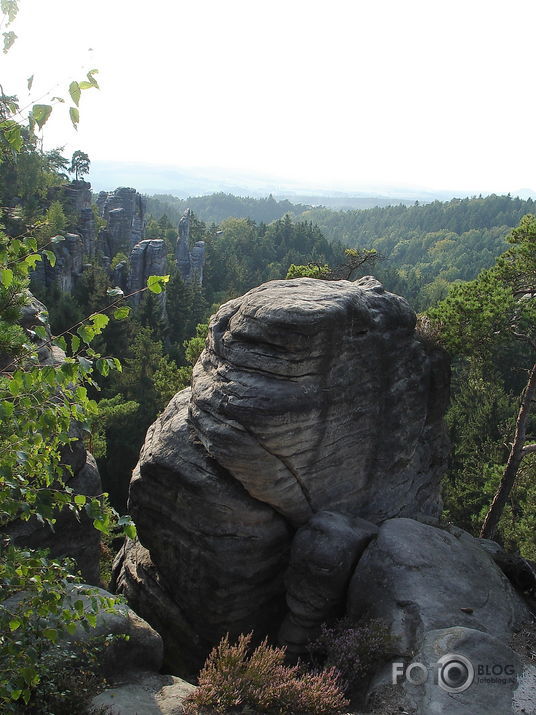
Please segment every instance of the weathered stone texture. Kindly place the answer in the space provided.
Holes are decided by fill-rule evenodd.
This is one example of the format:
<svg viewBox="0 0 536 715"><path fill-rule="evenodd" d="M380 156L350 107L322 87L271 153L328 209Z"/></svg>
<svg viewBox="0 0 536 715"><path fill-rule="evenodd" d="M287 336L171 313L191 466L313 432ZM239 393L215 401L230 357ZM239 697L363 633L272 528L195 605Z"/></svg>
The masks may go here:
<svg viewBox="0 0 536 715"><path fill-rule="evenodd" d="M159 276L164 275L168 272L167 261L167 249L164 240L160 239L142 240L134 246L130 254L130 268L128 278L128 293L142 290L147 284L148 277L154 275ZM139 304L141 297L141 293L131 297L133 304ZM161 292L158 296L161 302L163 311L165 293Z"/></svg>
<svg viewBox="0 0 536 715"><path fill-rule="evenodd" d="M375 522L394 516L424 514L436 517L440 512L439 479L445 468L447 445L441 419L448 395L448 369L444 361L430 355L414 334L415 316L404 299L384 291L378 282L368 277L356 283L319 281L312 279L270 282L223 306L212 320L207 346L194 369L191 420L207 451L257 499L267 502L297 526L304 524L317 510L328 509L358 515Z"/></svg>
<svg viewBox="0 0 536 715"><path fill-rule="evenodd" d="M372 278L357 283L303 280L270 282L223 306L212 321L207 346L194 371L193 388L176 395L148 433L131 483L129 509L135 519L141 544L127 544L116 566L117 585L144 618L166 633L167 661L183 668L185 649L191 664L202 657L222 634L255 631L260 635L278 630L286 610L284 577L295 528L302 526L294 542L292 566L287 575L288 616L281 637L301 647L323 618L345 602L346 588L357 558L376 531L375 522L398 513L437 515L440 507L438 482L445 462L446 444L441 419L448 389L448 370L443 357L427 350L414 336L415 316L403 299L388 293ZM326 579L315 578L326 569Z"/></svg>
<svg viewBox="0 0 536 715"><path fill-rule="evenodd" d="M107 222L107 227L99 231L98 244L100 249L104 255L111 259L119 252L129 253L132 248L143 239L146 207L144 198L133 188L120 187L112 192L100 192L96 202L100 214Z"/></svg>
<svg viewBox="0 0 536 715"><path fill-rule="evenodd" d="M244 489L207 455L187 422L189 389L175 396L157 422L150 428L131 484L129 506L136 523L140 539L149 552L166 596L172 600L197 636L200 652L207 653L216 633L218 638L227 632L238 633L256 627L261 631L268 631L284 611L283 575L287 563L291 532L284 519L268 506L251 498ZM145 602L139 613L152 623L154 618L160 619L157 602L151 605ZM130 575L124 573L120 578L128 580Z"/></svg>

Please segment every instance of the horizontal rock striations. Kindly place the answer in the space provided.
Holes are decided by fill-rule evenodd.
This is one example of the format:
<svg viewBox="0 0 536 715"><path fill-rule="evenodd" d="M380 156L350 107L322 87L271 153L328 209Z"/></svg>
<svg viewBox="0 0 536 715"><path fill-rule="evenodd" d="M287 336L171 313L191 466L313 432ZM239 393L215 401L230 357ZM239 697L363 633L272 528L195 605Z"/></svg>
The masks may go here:
<svg viewBox="0 0 536 715"><path fill-rule="evenodd" d="M169 621L168 608L158 609L161 598L171 600L182 617L173 616L174 643L166 642L168 662L176 650L176 641L191 644L180 659L181 664L198 666L214 642L226 633L237 634L253 628L265 633L282 617L284 606L284 577L292 533L285 520L269 506L250 497L239 482L235 480L206 453L187 421L190 390L185 390L174 397L164 412L149 430L131 483L129 507L137 526L141 542L150 554L145 570L153 568L152 588L164 592L163 596L146 598L147 582L135 575L128 544L125 550L126 565L116 579L121 590L127 593L141 615L156 625Z"/></svg>
<svg viewBox="0 0 536 715"><path fill-rule="evenodd" d="M415 315L404 299L384 291L378 282L368 277L356 283L319 281L314 279L269 282L224 305L212 320L208 343L194 370L190 420L208 452L255 498L270 504L296 527L305 524L316 511L328 509L361 516L375 522L395 516L439 515L439 479L445 468L447 446L441 421L448 395L448 370L443 359L431 355L415 335Z"/></svg>
<svg viewBox="0 0 536 715"><path fill-rule="evenodd" d="M404 299L386 292L378 282L369 277L356 283L307 279L269 282L224 305L212 319L206 346L194 370L192 389L178 393L148 432L131 484L129 507L137 525L139 542L127 542L114 568L117 586L136 610L164 635L168 666L182 672L198 664L222 634L254 631L261 637L282 627L280 638L301 648L325 617L345 604L347 586L360 555L377 531L375 524L397 515L437 517L440 509L439 479L445 466L447 444L441 418L448 398L448 366L443 354L422 344L415 335L415 316ZM327 577L316 582L316 575L326 570ZM285 580L292 542L292 561Z"/></svg>

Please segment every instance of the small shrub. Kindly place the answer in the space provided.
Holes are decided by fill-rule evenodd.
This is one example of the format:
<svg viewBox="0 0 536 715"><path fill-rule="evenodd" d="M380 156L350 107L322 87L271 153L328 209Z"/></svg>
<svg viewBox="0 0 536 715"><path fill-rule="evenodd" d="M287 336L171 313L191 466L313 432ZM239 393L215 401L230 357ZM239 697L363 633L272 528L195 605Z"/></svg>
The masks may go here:
<svg viewBox="0 0 536 715"><path fill-rule="evenodd" d="M335 668L340 674L343 684L347 690L356 689L362 687L377 665L386 660L393 654L394 640L387 627L380 619L368 619L354 625L347 617L335 622L332 626L322 625L320 634L316 641L310 644L309 648L313 662L322 662L324 667Z"/></svg>
<svg viewBox="0 0 536 715"><path fill-rule="evenodd" d="M37 667L41 679L33 691L28 705L20 705L18 712L23 712L29 715L72 715L86 712L87 704L91 697L107 686L100 665L104 651L113 640L112 636L94 638L90 641L55 645L42 655Z"/></svg>
<svg viewBox="0 0 536 715"><path fill-rule="evenodd" d="M228 635L224 637L210 654L199 676L199 688L187 700L187 712L193 714L207 712L217 713L244 712L251 707L255 712L276 713L306 713L312 715L327 715L343 712L348 704L341 689L338 674L333 667L317 673L304 672L300 665L284 666L285 649L269 646L266 639L250 654L251 633L247 635L240 635L236 644L231 644Z"/></svg>
<svg viewBox="0 0 536 715"><path fill-rule="evenodd" d="M121 252L119 252L112 258L111 265L111 269L115 269L119 264L120 263L124 261L126 262L128 259L125 253Z"/></svg>

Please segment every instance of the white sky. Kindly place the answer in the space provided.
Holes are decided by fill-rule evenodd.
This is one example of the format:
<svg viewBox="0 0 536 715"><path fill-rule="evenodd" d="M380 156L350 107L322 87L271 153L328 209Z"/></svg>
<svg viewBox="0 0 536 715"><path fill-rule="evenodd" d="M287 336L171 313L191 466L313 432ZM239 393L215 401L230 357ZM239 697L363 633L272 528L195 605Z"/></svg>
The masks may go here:
<svg viewBox="0 0 536 715"><path fill-rule="evenodd" d="M3 91L10 92L34 72L33 100L46 88L58 93L72 78L83 79L81 68L98 67L101 90L83 93L79 134L58 118L45 128L48 145L66 144L66 154L80 147L94 159L233 169L346 189L388 185L487 192L535 188L535 49L536 3L532 0L338 0L322 3L315 0L144 0L21 0L21 12L13 27L19 38L9 54L0 58Z"/></svg>

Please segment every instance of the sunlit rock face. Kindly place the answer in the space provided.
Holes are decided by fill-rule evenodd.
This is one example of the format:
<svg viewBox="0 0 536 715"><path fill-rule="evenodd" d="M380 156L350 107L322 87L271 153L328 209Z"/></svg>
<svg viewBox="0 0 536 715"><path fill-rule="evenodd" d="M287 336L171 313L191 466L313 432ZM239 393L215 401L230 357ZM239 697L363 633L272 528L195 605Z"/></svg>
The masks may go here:
<svg viewBox="0 0 536 715"><path fill-rule="evenodd" d="M439 479L445 467L447 446L442 421L448 395L448 365L442 353L426 346L415 336L415 315L404 299L389 293L372 277L356 282L305 279L269 282L222 306L211 322L206 346L194 370L192 388L177 394L149 431L131 483L129 508L137 524L139 542L128 542L115 566L117 585L138 613L163 633L168 665L179 672L199 664L210 648L225 632L279 633L298 650L324 617L345 603L348 584L360 554L377 532L375 525L395 516L435 518L440 512ZM310 581L324 568L337 575L324 586ZM343 564L326 561L326 549L348 555ZM298 568L300 558L311 563Z"/></svg>
<svg viewBox="0 0 536 715"><path fill-rule="evenodd" d="M161 239L149 239L138 242L133 248L130 254L130 269L128 273L127 289L129 293L134 293L130 300L135 305L139 304L142 296L141 292L146 285L149 277L154 275L159 276L165 275L168 271L167 252L165 241ZM156 296L163 318L165 315L165 293L163 292Z"/></svg>
<svg viewBox="0 0 536 715"><path fill-rule="evenodd" d="M415 315L404 299L387 292L371 277L355 283L318 281L314 279L269 282L224 305L213 319L207 346L195 368L190 411L192 424L209 454L232 474L253 497L271 505L295 526L304 525L317 510L330 509L361 516L376 522L395 516L439 515L439 478L444 470L446 451L441 418L448 392L448 370L438 354L430 354L415 335Z"/></svg>
<svg viewBox="0 0 536 715"><path fill-rule="evenodd" d="M145 224L146 205L145 200L134 188L120 187L111 192L100 192L96 202L100 214L107 224L106 228L100 230L98 238L98 246L103 255L111 259L119 252L123 252L128 255L132 247L142 240Z"/></svg>

